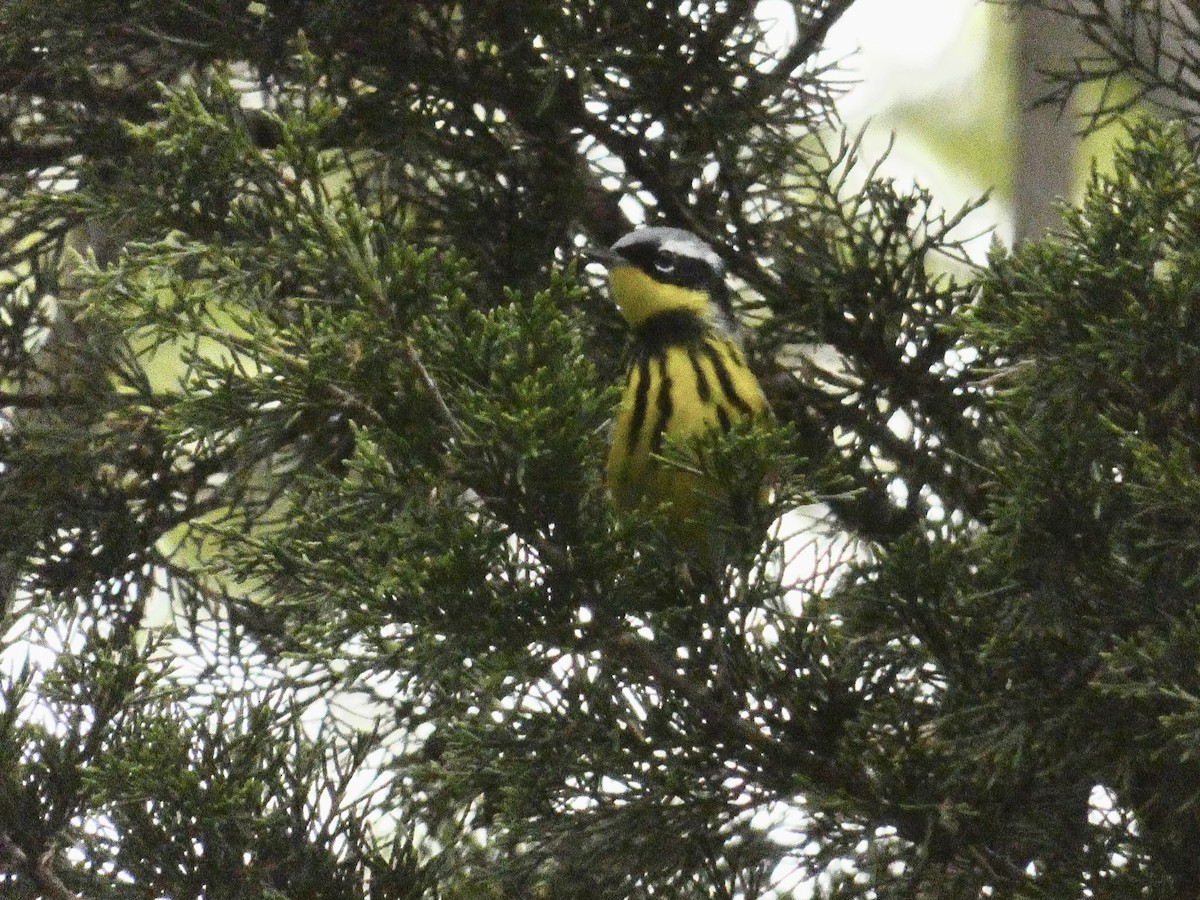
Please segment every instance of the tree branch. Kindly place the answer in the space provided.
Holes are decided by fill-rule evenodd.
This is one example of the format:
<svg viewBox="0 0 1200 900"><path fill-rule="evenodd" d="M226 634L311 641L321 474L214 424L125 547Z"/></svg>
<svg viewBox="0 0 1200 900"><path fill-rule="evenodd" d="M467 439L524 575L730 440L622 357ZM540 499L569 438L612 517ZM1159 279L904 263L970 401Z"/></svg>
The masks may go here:
<svg viewBox="0 0 1200 900"><path fill-rule="evenodd" d="M29 877L40 890L43 895L53 900L81 900L81 896L70 890L52 870L51 865L53 854L51 850L42 854L35 863L23 849L6 833L0 832L0 870L6 869L11 872L19 872Z"/></svg>

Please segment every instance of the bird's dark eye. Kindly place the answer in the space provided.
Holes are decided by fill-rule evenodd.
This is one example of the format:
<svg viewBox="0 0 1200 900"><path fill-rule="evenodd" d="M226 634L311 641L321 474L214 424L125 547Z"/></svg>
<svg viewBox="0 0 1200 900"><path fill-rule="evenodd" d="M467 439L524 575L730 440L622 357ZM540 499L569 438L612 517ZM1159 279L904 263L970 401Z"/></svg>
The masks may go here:
<svg viewBox="0 0 1200 900"><path fill-rule="evenodd" d="M675 271L677 259L675 254L669 251L663 250L659 250L654 259L653 265L656 271L663 274L669 274Z"/></svg>

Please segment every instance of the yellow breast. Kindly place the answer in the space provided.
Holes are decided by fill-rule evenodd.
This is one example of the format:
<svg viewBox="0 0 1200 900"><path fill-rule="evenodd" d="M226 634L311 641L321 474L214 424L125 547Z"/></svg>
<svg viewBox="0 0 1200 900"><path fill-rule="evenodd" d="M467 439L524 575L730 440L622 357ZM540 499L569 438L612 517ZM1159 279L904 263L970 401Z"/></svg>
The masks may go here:
<svg viewBox="0 0 1200 900"><path fill-rule="evenodd" d="M767 405L761 389L734 340L714 332L693 343L665 346L653 352L642 352L628 370L622 403L616 419L607 469L608 486L619 506L629 507L644 499L657 503L670 499L678 516L687 517L699 511L703 501L698 495L712 490L691 472L662 464L653 458L663 450L665 440L680 444L708 430L729 428L733 423L766 413Z"/></svg>

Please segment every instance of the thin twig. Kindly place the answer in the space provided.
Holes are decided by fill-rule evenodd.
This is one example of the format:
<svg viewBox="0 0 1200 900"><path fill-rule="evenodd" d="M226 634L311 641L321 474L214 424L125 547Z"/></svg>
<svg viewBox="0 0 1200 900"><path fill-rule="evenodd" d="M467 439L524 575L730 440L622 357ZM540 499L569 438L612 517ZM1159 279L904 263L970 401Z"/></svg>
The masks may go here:
<svg viewBox="0 0 1200 900"><path fill-rule="evenodd" d="M458 440L463 440L467 437L466 432L449 407L435 381L425 366L411 338L406 337L403 345L404 355L417 373L419 378L433 400L443 421Z"/></svg>
<svg viewBox="0 0 1200 900"><path fill-rule="evenodd" d="M328 388L337 398L352 408L361 412L375 424L382 424L384 420L378 411L368 403L350 391L332 382Z"/></svg>

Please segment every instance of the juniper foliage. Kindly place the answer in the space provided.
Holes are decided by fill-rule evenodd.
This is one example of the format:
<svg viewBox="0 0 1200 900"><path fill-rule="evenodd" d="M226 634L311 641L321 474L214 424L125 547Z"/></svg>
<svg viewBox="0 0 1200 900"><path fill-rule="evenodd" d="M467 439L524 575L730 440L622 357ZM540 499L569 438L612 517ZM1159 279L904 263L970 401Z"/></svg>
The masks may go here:
<svg viewBox="0 0 1200 900"><path fill-rule="evenodd" d="M1180 129L1142 123L1058 234L971 268L959 243L961 216L880 177L829 114L835 76L814 55L848 2L796 3L797 39L773 61L754 3L329 3L33 4L0 4L3 273L0 327L0 596L4 603L0 717L0 885L13 897L503 897L1030 896L1194 896L1200 889L1194 818L1198 700L1196 296L1200 171ZM619 516L605 499L599 472L622 366L620 323L578 248L622 234L629 205L705 236L729 260L753 360L779 422L714 438L702 458L729 493L720 519L742 556L718 584L696 584L650 510ZM766 509L751 504L765 478L775 487Z"/></svg>

